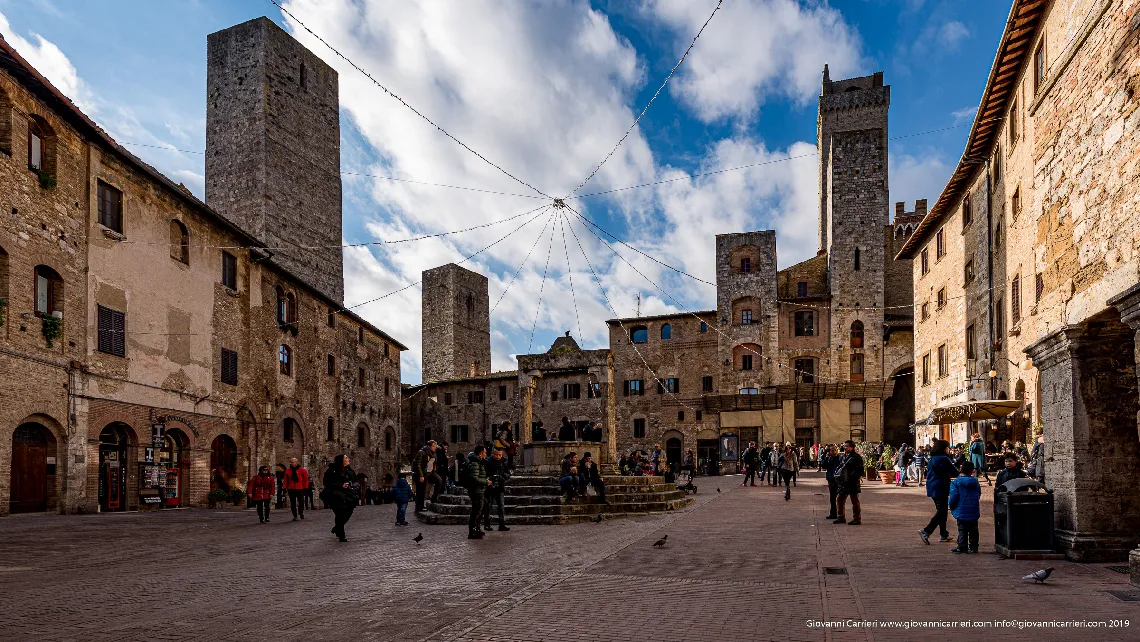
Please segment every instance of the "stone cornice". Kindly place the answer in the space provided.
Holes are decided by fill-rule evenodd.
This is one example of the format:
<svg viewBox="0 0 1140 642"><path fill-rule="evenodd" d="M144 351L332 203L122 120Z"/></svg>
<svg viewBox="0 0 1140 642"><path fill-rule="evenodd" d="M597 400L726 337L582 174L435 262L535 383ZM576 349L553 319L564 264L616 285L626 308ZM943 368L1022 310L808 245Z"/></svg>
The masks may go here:
<svg viewBox="0 0 1140 642"><path fill-rule="evenodd" d="M1122 322L1128 325L1134 330L1140 330L1140 282L1119 294L1107 300L1107 304L1115 308L1120 312Z"/></svg>
<svg viewBox="0 0 1140 642"><path fill-rule="evenodd" d="M1026 347L1023 351L1029 357L1040 372L1058 364L1064 359L1069 359L1076 350L1084 343L1085 329L1079 325L1066 325L1048 334L1036 342Z"/></svg>

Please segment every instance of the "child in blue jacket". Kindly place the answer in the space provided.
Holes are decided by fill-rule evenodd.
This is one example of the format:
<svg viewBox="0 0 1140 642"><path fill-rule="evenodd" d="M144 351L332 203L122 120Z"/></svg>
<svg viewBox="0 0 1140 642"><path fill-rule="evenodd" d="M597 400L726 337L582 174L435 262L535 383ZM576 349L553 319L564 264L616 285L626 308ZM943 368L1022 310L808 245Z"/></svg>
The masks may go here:
<svg viewBox="0 0 1140 642"><path fill-rule="evenodd" d="M974 467L971 462L967 461L962 464L959 476L951 481L948 505L957 522L958 532L957 547L952 549L952 553L978 553L979 532L978 523L980 516L980 486L977 479L973 477Z"/></svg>
<svg viewBox="0 0 1140 642"><path fill-rule="evenodd" d="M397 480L393 488L393 497L397 505L396 525L401 526L409 525L406 519L406 508L412 496L412 491L407 479L407 474L401 471Z"/></svg>

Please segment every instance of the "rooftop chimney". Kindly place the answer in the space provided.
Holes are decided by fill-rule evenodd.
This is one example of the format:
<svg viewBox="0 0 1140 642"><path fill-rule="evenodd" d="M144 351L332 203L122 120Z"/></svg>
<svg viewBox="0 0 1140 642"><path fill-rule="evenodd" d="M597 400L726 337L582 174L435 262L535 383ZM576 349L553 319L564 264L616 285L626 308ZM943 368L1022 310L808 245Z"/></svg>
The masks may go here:
<svg viewBox="0 0 1140 642"><path fill-rule="evenodd" d="M927 199L917 199L915 203L915 210L914 214L917 216L924 217L927 212Z"/></svg>

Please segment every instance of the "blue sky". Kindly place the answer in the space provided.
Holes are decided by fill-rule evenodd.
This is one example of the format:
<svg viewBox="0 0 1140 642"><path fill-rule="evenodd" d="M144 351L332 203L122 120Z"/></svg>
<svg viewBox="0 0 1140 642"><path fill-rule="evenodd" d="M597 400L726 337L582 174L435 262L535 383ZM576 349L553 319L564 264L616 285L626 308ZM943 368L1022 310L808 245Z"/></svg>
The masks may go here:
<svg viewBox="0 0 1140 642"><path fill-rule="evenodd" d="M890 173L891 201L936 200L963 147L1009 8L1009 2L865 0L826 3L789 0L731 0L722 6L686 61L631 135L580 194L666 180L663 184L571 201L576 207L630 244L691 274L713 281L713 234L754 229L776 229L781 268L815 253L815 102L824 61L835 79L881 71L892 88L890 136ZM569 193L611 149L655 91L712 10L716 0L395 3L342 0L290 0L284 4L296 17L453 134L524 180L557 197ZM384 94L264 0L87 0L0 0L0 33L109 132L153 165L203 196L205 118L206 34L265 14L283 26L341 72L342 170L509 192L534 194L475 158ZM514 354L545 349L555 336L568 329L588 348L606 345L606 317L633 315L640 295L642 314L714 307L714 289L618 247L644 278L578 225L544 211L537 219L465 264L491 279L493 368L512 369ZM544 200L434 187L359 176L344 176L344 238L347 243L374 242L459 229L508 218L544 204ZM431 240L345 250L346 303L353 306L418 281L421 269L461 259L496 241L529 217ZM419 382L420 294L416 287L354 309L413 348L404 358L404 381ZM576 233L606 292L603 296L576 244ZM692 174L758 163L770 164L708 176Z"/></svg>

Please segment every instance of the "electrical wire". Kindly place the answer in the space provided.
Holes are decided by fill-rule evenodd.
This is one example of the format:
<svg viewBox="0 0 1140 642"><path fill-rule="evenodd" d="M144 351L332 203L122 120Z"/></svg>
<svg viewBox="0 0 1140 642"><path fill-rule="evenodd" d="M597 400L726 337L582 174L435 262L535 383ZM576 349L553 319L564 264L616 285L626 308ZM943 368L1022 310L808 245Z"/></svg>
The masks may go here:
<svg viewBox="0 0 1140 642"><path fill-rule="evenodd" d="M565 217L561 217L560 222L562 229L562 237L564 249L564 254L567 264L567 273L569 281L575 313L577 326L579 331L579 338L585 338L582 330L580 317L576 300L576 296L573 283L572 273L566 239L565 228Z"/></svg>
<svg viewBox="0 0 1140 642"><path fill-rule="evenodd" d="M536 237L534 242L530 248L506 287L490 311L490 314L493 314L513 284L517 279L523 267L537 246L545 232L553 217L548 216L542 230Z"/></svg>
<svg viewBox="0 0 1140 642"><path fill-rule="evenodd" d="M581 219L585 222L601 231L614 240L660 265L680 274L691 278L702 283L715 287L716 284L686 272L678 268L663 262L652 256L623 241L615 235L602 228L593 221L586 217L569 205L565 206L572 210Z"/></svg>
<svg viewBox="0 0 1140 642"><path fill-rule="evenodd" d="M567 197L572 196L596 175L601 168L613 155L637 125L650 107L660 94L694 47L698 39L721 7L723 0L717 0L717 5L692 40L688 47L634 121L607 155L582 182L569 193Z"/></svg>
<svg viewBox="0 0 1140 642"><path fill-rule="evenodd" d="M552 197L514 175L470 147L408 103L401 97L386 87L365 70L343 54L311 29L285 8L276 0L267 0L331 51L365 76L388 95L399 102L408 109L466 150L511 179L544 197L548 198Z"/></svg>
<svg viewBox="0 0 1140 642"><path fill-rule="evenodd" d="M544 270L543 276L538 295L538 300L535 317L530 336L530 341L528 345L528 355L533 348L533 342L534 336L537 326L537 322L542 308L544 288L548 272L554 233L554 229L551 225L550 239L548 243L548 253Z"/></svg>

